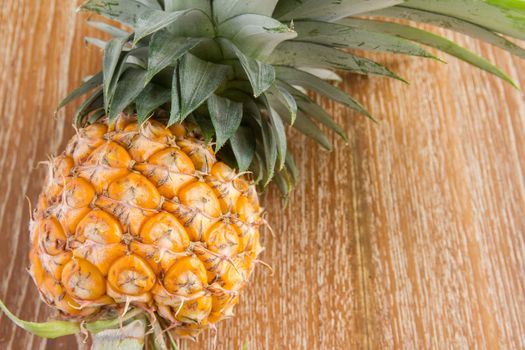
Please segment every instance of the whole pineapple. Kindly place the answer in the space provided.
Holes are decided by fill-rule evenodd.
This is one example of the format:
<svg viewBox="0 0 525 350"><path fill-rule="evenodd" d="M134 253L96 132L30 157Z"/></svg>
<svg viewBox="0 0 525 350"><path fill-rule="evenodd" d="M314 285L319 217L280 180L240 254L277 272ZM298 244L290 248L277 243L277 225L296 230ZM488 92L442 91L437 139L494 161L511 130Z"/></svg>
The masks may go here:
<svg viewBox="0 0 525 350"><path fill-rule="evenodd" d="M159 122L149 121L139 126L134 116L122 116L113 122L102 121L80 129L70 142L65 152L51 161L47 183L40 197L31 226L31 273L44 301L69 316L94 316L120 304L130 304L158 314L170 322L177 335L193 337L202 329L231 315L240 293L251 273L261 248L259 243L260 209L254 184L218 160L210 145L200 140L200 136L180 125L168 129Z"/></svg>
<svg viewBox="0 0 525 350"><path fill-rule="evenodd" d="M80 9L95 12L120 23L91 21L91 25L111 35L108 41L86 38L104 50L103 71L90 77L64 100L61 106L89 92L74 117L78 132L64 152L50 162L50 171L31 224L30 270L44 301L70 320L38 324L20 321L0 301L0 306L17 324L38 335L52 337L80 332L84 328L95 334L95 349L119 348L97 333L108 328L140 349L145 340L152 349L175 347L172 336L193 336L231 314L262 250L258 239L263 221L255 186L263 188L273 180L286 197L299 177L293 159L287 148L286 125L292 126L330 150L331 144L318 123L346 138L344 131L308 94L314 91L371 118L363 105L327 81L341 81L338 71L403 79L382 65L359 55L359 49L436 58L419 43L444 51L512 83L512 79L488 61L442 37L398 22L384 21L384 17L411 20L437 25L479 38L524 58L525 51L502 35L525 40L525 13L519 1L449 0L212 0L87 0ZM148 323L155 335L145 332ZM134 333L127 337L126 326Z"/></svg>

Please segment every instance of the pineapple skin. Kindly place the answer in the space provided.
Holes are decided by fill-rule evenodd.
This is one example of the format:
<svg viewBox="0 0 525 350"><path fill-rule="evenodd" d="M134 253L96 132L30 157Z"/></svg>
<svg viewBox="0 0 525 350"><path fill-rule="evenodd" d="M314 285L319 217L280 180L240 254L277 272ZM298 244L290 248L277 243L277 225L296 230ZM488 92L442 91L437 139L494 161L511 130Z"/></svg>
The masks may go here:
<svg viewBox="0 0 525 350"><path fill-rule="evenodd" d="M259 229L263 222L256 189L253 183L216 159L213 149L185 126L177 125L167 128L159 122L149 120L139 127L134 116L121 115L114 123L99 122L78 130L62 154L51 160L45 187L39 198L30 226L31 245L29 270L44 302L58 310L66 317L81 319L96 319L131 305L160 315L177 336L193 338L202 330L225 318L232 316L240 294L251 274L260 252Z"/></svg>

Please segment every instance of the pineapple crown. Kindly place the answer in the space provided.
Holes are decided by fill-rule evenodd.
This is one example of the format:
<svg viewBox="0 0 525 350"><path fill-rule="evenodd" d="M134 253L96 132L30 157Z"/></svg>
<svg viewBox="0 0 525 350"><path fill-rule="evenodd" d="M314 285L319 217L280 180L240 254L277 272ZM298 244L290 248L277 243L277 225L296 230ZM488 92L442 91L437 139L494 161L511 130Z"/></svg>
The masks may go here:
<svg viewBox="0 0 525 350"><path fill-rule="evenodd" d="M106 41L90 38L86 40L104 49L103 70L88 79L62 102L61 107L76 98L90 92L76 113L75 122L81 126L107 116L111 122L122 111L135 112L140 123L152 117L163 118L158 111L163 108L167 126L187 120L199 125L205 140L213 140L220 157L242 171L251 170L257 182L265 187L273 178L284 195L289 193L298 176L293 159L287 148L285 125L290 125L315 140L327 149L331 149L330 142L318 125L323 125L347 140L343 129L317 104L308 96L308 91L314 91L371 118L370 113L356 100L329 82L341 80L337 70L369 75L377 75L404 80L384 66L345 49L380 51L432 58L437 58L418 44L438 49L487 71L515 85L508 75L485 59L445 38L414 27L385 20L385 18L403 19L426 23L458 31L500 47L517 56L525 57L525 51L500 34L525 40L525 6L522 0L375 0L137 0L88 0L79 9L95 12L122 24L117 26L106 22L90 21L90 25L110 34L113 39ZM122 30L123 25L131 30Z"/></svg>

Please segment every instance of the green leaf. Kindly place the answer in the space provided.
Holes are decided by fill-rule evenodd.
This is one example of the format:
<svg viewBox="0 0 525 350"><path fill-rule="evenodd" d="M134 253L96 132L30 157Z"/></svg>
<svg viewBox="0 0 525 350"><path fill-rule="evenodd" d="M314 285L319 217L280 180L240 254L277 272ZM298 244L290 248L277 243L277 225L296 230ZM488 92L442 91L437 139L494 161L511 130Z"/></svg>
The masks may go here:
<svg viewBox="0 0 525 350"><path fill-rule="evenodd" d="M136 107L137 111L137 119L139 124L141 124L148 119L153 112L159 107L164 104L170 101L171 94L170 90L160 86L156 84L150 83L144 89L138 96L135 100Z"/></svg>
<svg viewBox="0 0 525 350"><path fill-rule="evenodd" d="M98 21L88 20L87 22L89 26L90 26L97 29L109 34L114 37L119 38L127 37L131 34L130 33L107 23Z"/></svg>
<svg viewBox="0 0 525 350"><path fill-rule="evenodd" d="M193 10L188 10L172 12L168 12L153 10L146 11L141 15L137 19L135 26L134 24L135 34L134 39L134 43L138 42L145 37L166 27L174 22L182 16Z"/></svg>
<svg viewBox="0 0 525 350"><path fill-rule="evenodd" d="M107 97L106 109L110 106L118 84L119 84L119 79L128 68L136 68L136 65L142 67L144 63L141 61L147 57L147 47L139 47L125 52L121 57L117 65L116 71L113 75L112 79L109 83L109 87L107 93Z"/></svg>
<svg viewBox="0 0 525 350"><path fill-rule="evenodd" d="M103 95L102 88L99 88L82 103L77 110L73 118L75 125L81 125L83 118L91 112L103 106Z"/></svg>
<svg viewBox="0 0 525 350"><path fill-rule="evenodd" d="M259 96L272 86L275 80L275 73L274 69L271 65L249 57L247 56L233 44L226 40L221 40L224 43L234 51L248 77L253 89L253 93L255 97Z"/></svg>
<svg viewBox="0 0 525 350"><path fill-rule="evenodd" d="M171 105L170 116L169 120L167 124L168 127L178 122L181 116L180 114L181 110L181 98L180 75L180 62L178 62L174 70L172 78L171 91Z"/></svg>
<svg viewBox="0 0 525 350"><path fill-rule="evenodd" d="M339 74L333 70L320 68L304 67L298 67L299 70L304 71L324 80L328 80L338 82L343 82L343 80Z"/></svg>
<svg viewBox="0 0 525 350"><path fill-rule="evenodd" d="M328 150L332 150L332 146L326 135L305 115L300 109L297 114L297 118L293 126L302 133L318 142L322 147Z"/></svg>
<svg viewBox="0 0 525 350"><path fill-rule="evenodd" d="M263 121L261 130L262 134L263 148L264 152L265 168L265 174L263 178L263 187L265 187L269 184L272 179L274 175L278 154L278 149L276 140L276 136L268 122Z"/></svg>
<svg viewBox="0 0 525 350"><path fill-rule="evenodd" d="M204 61L190 54L186 54L181 60L178 74L179 76L178 88L174 89L174 94L178 92L180 95L180 101L179 108L172 108L172 115L170 118L170 123L174 123L181 122L191 113L210 97L214 92L223 82L226 78L230 68L229 66L221 65L210 62Z"/></svg>
<svg viewBox="0 0 525 350"><path fill-rule="evenodd" d="M383 51L432 58L435 58L431 53L410 41L391 35L376 32L360 28L350 27L338 24L316 21L298 21L294 23L294 29L298 32L297 41L304 41L326 45L333 47L352 48L363 50L378 51Z"/></svg>
<svg viewBox="0 0 525 350"><path fill-rule="evenodd" d="M213 0L213 10L215 22L219 24L230 18L243 14L256 14L271 17L278 0L259 0L255 1L237 0Z"/></svg>
<svg viewBox="0 0 525 350"><path fill-rule="evenodd" d="M348 137L347 135L340 125L337 124L331 117L323 108L312 101L300 100L298 101L299 111L303 112L324 125L336 133L346 142L348 142Z"/></svg>
<svg viewBox="0 0 525 350"><path fill-rule="evenodd" d="M398 6L373 12L368 15L397 18L407 20L421 22L460 32L506 50L512 54L525 58L525 50L507 39L481 26L456 18L415 9Z"/></svg>
<svg viewBox="0 0 525 350"><path fill-rule="evenodd" d="M241 103L235 102L226 98L220 97L214 94L212 94L208 100L208 107L212 123L215 129L216 137L216 143L215 152L217 152L235 133L239 127L243 116L243 107Z"/></svg>
<svg viewBox="0 0 525 350"><path fill-rule="evenodd" d="M79 97L93 89L101 85L103 80L103 75L101 71L95 75L91 77L81 85L70 93L67 97L62 100L58 108L58 109L62 108L69 103Z"/></svg>
<svg viewBox="0 0 525 350"><path fill-rule="evenodd" d="M96 123L100 119L106 115L106 110L105 112L104 108L100 108L92 113L89 117L87 122L88 124L92 124Z"/></svg>
<svg viewBox="0 0 525 350"><path fill-rule="evenodd" d="M281 42L295 38L297 34L296 32L280 22L270 17L248 13L239 15L228 20L218 26L219 35L228 39L247 56L254 58L263 59L269 56Z"/></svg>
<svg viewBox="0 0 525 350"><path fill-rule="evenodd" d="M82 10L92 11L131 26L135 29L134 43L136 43L145 37L173 23L184 16L184 15L193 11L202 11L195 6L185 6L179 11L167 10L169 12L161 11L158 6L148 6L141 1L133 0L91 0L81 6Z"/></svg>
<svg viewBox="0 0 525 350"><path fill-rule="evenodd" d="M258 185L261 184L259 183L263 180L265 169L264 155L260 154L264 152L259 148L261 147L257 147L254 155L255 155L254 161L251 164L250 169L251 171L254 175L254 183Z"/></svg>
<svg viewBox="0 0 525 350"><path fill-rule="evenodd" d="M200 10L209 16L211 15L211 7L210 2L212 1L206 0L165 0L165 11L178 11L187 9L191 8Z"/></svg>
<svg viewBox="0 0 525 350"><path fill-rule="evenodd" d="M195 11L190 11L165 28L167 30L175 36L178 37L206 38L212 39L216 37L216 32L214 23L211 20L210 16L200 10L193 10ZM194 6L190 6L191 9Z"/></svg>
<svg viewBox="0 0 525 350"><path fill-rule="evenodd" d="M144 342L146 327L144 320L136 320L118 329L110 329L102 331L93 336L93 341L92 350L106 350L110 349L115 350L142 350L144 346Z"/></svg>
<svg viewBox="0 0 525 350"><path fill-rule="evenodd" d="M248 121L255 121L257 125L256 124L255 128L259 127L260 128L262 124L262 119L260 107L256 101L252 96L248 96L247 99L243 100L243 106L248 117Z"/></svg>
<svg viewBox="0 0 525 350"><path fill-rule="evenodd" d="M117 20L125 24L132 26L136 24L139 17L145 12L153 10L141 2L136 0L89 0L81 6L81 10L94 12L105 16L111 19Z"/></svg>
<svg viewBox="0 0 525 350"><path fill-rule="evenodd" d="M457 18L484 27L493 31L508 35L525 41L525 13L523 1L512 0L508 1L494 0L460 0L462 1L454 0L408 0L403 3L404 7L413 8Z"/></svg>
<svg viewBox="0 0 525 350"><path fill-rule="evenodd" d="M173 336L170 331L167 331L166 333L168 337L170 344L170 345L172 348L172 350L179 350L179 348Z"/></svg>
<svg viewBox="0 0 525 350"><path fill-rule="evenodd" d="M85 37L84 40L87 44L93 45L103 50L105 49L108 42L100 39L98 38L89 37Z"/></svg>
<svg viewBox="0 0 525 350"><path fill-rule="evenodd" d="M135 100L144 89L144 82L146 74L145 70L138 68L130 68L124 72L116 87L115 93L111 101L108 115L110 120L112 120Z"/></svg>
<svg viewBox="0 0 525 350"><path fill-rule="evenodd" d="M226 58L223 51L218 39L203 38L202 44L197 45L194 49L190 50L193 55L198 57L203 60L208 61L220 63L227 59Z"/></svg>
<svg viewBox="0 0 525 350"><path fill-rule="evenodd" d="M287 148L287 141L285 127L281 118L275 110L270 106L269 113L272 122L271 125L273 134L277 144L277 149L278 169L280 170L284 167Z"/></svg>
<svg viewBox="0 0 525 350"><path fill-rule="evenodd" d="M286 155L285 165L288 170L288 171L291 176L292 181L295 185L298 182L299 178L299 173L295 162L291 153L288 151Z"/></svg>
<svg viewBox="0 0 525 350"><path fill-rule="evenodd" d="M231 137L229 141L233 152L237 161L238 168L240 172L246 171L249 167L254 157L255 149L255 139L252 131L250 128L241 126L237 130L235 134Z"/></svg>
<svg viewBox="0 0 525 350"><path fill-rule="evenodd" d="M110 96L109 91L113 77L121 56L124 45L128 41L128 37L123 37L121 38L116 38L109 41L106 46L104 51L103 68L103 79L104 99L104 103L107 108L109 105Z"/></svg>
<svg viewBox="0 0 525 350"><path fill-rule="evenodd" d="M338 134L346 143L348 140L347 136L344 131L332 118L323 108L318 105L313 101L306 95L291 86L285 85L288 91L293 95L296 100L298 107L298 115L300 111L304 115L302 116L308 115L314 119L320 122L327 127ZM273 104L281 114L281 109L279 108L279 104ZM289 123L290 123L290 120L285 120ZM295 123L292 125L295 127Z"/></svg>
<svg viewBox="0 0 525 350"><path fill-rule="evenodd" d="M162 8L157 0L138 0L142 3L146 5L150 8L158 10L162 10Z"/></svg>
<svg viewBox="0 0 525 350"><path fill-rule="evenodd" d="M290 177L286 169L283 169L275 174L274 179L273 177L275 184L276 184L284 199L285 205L287 204L288 198L289 193L293 190L293 185Z"/></svg>
<svg viewBox="0 0 525 350"><path fill-rule="evenodd" d="M93 322L87 323L85 324L85 328L90 332L94 334L108 329L117 327L121 324L143 313L144 311L138 308L131 308L126 314L120 317L115 317L114 319L106 320L101 320Z"/></svg>
<svg viewBox="0 0 525 350"><path fill-rule="evenodd" d="M265 95L262 99L266 106L268 116L270 117L271 124L271 129L274 135L274 139L276 140L277 149L278 169L280 170L284 167L287 148L287 143L286 132L285 127L281 118L277 112L272 107Z"/></svg>
<svg viewBox="0 0 525 350"><path fill-rule="evenodd" d="M149 51L148 70L146 78L146 82L149 82L154 76L167 67L171 65L175 65L178 59L184 55L197 45L203 39L197 38L174 37L170 32L163 30L153 34L149 47Z"/></svg>
<svg viewBox="0 0 525 350"><path fill-rule="evenodd" d="M327 21L332 21L354 15L400 4L404 0L335 0L280 0L274 13L274 17L282 21L288 20L309 19L319 19Z"/></svg>
<svg viewBox="0 0 525 350"><path fill-rule="evenodd" d="M360 113L368 117L373 119L369 112L357 101L346 93L323 80L309 73L294 68L284 67L275 67L277 75L278 75L280 80L285 81L290 85L298 85L302 87L316 92L355 110Z"/></svg>
<svg viewBox="0 0 525 350"><path fill-rule="evenodd" d="M154 342L155 350L170 350L167 345L165 341L163 329L161 327L157 319L152 322L149 322L149 324L153 330L153 338Z"/></svg>
<svg viewBox="0 0 525 350"><path fill-rule="evenodd" d="M291 123L292 125L296 118L297 108L297 104L294 97L283 87L279 84L279 80L269 91L269 92L283 103L287 108L290 114Z"/></svg>
<svg viewBox="0 0 525 350"><path fill-rule="evenodd" d="M19 327L33 334L41 337L53 339L62 336L76 334L80 332L80 324L75 322L59 321L52 321L40 323L23 321L10 312L3 302L0 299L0 309L7 315L9 319Z"/></svg>
<svg viewBox="0 0 525 350"><path fill-rule="evenodd" d="M396 23L359 19L344 19L342 23L353 26L375 30L395 35L436 48L497 76L508 82L512 85L516 87L516 85L508 75L497 67L478 55L458 45L450 40L432 33L405 25Z"/></svg>
<svg viewBox="0 0 525 350"><path fill-rule="evenodd" d="M328 68L344 70L362 74L373 74L386 76L403 81L405 81L385 67L369 59L356 56L355 55L322 45L310 43L288 41L282 43L273 53L270 60L274 65L281 65L298 67L303 66L321 68Z"/></svg>
<svg viewBox="0 0 525 350"><path fill-rule="evenodd" d="M215 135L215 129L209 117L210 116L206 116L199 113L195 113L194 112L193 117L195 121L198 125L206 143L210 143L213 138Z"/></svg>
<svg viewBox="0 0 525 350"><path fill-rule="evenodd" d="M288 85L286 87L288 90L294 97L296 99L299 110L326 126L333 131L343 138L344 141L347 142L348 138L345 132L332 118L324 109L309 98L309 97L298 90Z"/></svg>

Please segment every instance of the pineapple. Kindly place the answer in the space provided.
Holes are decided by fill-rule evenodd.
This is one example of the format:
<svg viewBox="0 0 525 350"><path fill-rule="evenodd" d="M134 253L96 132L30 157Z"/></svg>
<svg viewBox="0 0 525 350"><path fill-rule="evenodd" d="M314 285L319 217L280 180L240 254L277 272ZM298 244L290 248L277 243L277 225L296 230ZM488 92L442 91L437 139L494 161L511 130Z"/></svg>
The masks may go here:
<svg viewBox="0 0 525 350"><path fill-rule="evenodd" d="M200 139L200 135L180 124L170 128L157 121L147 121L139 126L134 116L123 115L111 123L104 119L79 130L64 152L50 162L49 174L30 227L31 234L30 271L44 301L68 317L94 317L120 305L132 305L158 314L170 322L175 334L193 337L201 330L231 315L240 293L249 278L260 252L259 229L262 223L260 206L254 184L224 163L217 160L212 147Z"/></svg>
<svg viewBox="0 0 525 350"><path fill-rule="evenodd" d="M245 0L88 0L79 8L108 17L112 22L89 21L91 25L111 35L108 41L86 38L104 50L102 71L90 77L61 103L60 107L88 93L74 117L77 132L63 153L51 160L49 174L31 223L30 271L44 301L60 312L64 320L38 324L18 320L0 301L0 307L19 325L38 335L49 337L77 333L85 329L95 334L94 348L120 348L107 340L107 332L140 348L146 340L151 348L164 349L174 345L174 337L191 337L232 315L262 250L259 237L264 222L257 192L273 181L286 198L298 178L297 168L287 148L286 125L294 127L330 150L332 146L319 124L347 139L343 130L308 94L317 92L368 117L373 117L360 103L329 82L342 80L336 71L403 79L389 69L358 54L358 49L437 58L420 44L446 52L514 84L507 74L483 58L442 37L386 18L411 20L449 28L484 40L523 58L525 51L504 36L525 40L525 14L521 1L387 0ZM155 335L145 331L149 325Z"/></svg>

